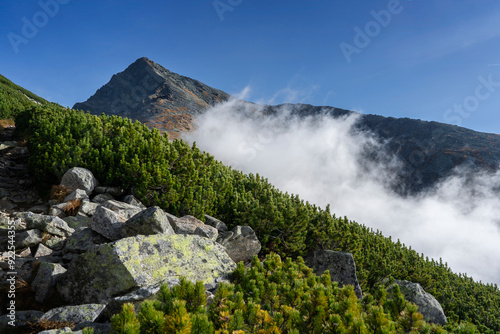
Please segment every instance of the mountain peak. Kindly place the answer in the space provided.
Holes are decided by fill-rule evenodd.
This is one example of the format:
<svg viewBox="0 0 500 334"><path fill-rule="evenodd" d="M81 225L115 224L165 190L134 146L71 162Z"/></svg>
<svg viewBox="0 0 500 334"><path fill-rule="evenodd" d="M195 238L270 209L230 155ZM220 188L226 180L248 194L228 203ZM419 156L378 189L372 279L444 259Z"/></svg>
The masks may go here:
<svg viewBox="0 0 500 334"><path fill-rule="evenodd" d="M208 86L198 81L170 71L146 57L141 57L123 71L112 76L111 80L85 102L75 104L74 109L80 109L99 115L103 113L110 115L116 115L141 121L152 128L156 128L163 132L168 132L171 136L176 137L182 132L192 129L194 116L219 103L228 100L230 96L226 93Z"/></svg>
<svg viewBox="0 0 500 334"><path fill-rule="evenodd" d="M135 62L140 62L138 61L144 62L148 62L148 63L152 61L148 58L146 57L140 57L142 58L138 58Z"/></svg>
<svg viewBox="0 0 500 334"><path fill-rule="evenodd" d="M143 57L139 58L130 65L129 66L127 69L131 67L138 67L145 68L152 67L152 68L160 66L159 64L158 64L146 57Z"/></svg>

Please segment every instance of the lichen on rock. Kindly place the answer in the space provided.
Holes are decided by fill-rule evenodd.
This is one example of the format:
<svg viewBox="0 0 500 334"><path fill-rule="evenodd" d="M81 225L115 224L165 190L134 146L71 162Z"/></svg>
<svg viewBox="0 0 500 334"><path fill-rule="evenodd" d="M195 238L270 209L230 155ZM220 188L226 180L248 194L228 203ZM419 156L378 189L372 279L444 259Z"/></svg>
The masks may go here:
<svg viewBox="0 0 500 334"><path fill-rule="evenodd" d="M114 297L125 294L137 288L152 285L166 280L183 276L192 281L200 280L206 283L210 283L227 278L235 268L235 264L227 254L222 246L209 239L194 235L159 235L129 237L112 243L100 245L81 255L73 261L67 271L58 282L58 290L65 300L71 303L98 303L108 301Z"/></svg>

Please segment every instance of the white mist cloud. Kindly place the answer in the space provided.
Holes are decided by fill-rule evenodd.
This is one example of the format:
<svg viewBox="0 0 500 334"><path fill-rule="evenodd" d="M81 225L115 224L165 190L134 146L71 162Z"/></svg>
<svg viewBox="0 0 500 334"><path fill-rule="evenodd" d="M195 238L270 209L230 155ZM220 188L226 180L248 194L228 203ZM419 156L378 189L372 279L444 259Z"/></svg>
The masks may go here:
<svg viewBox="0 0 500 334"><path fill-rule="evenodd" d="M277 117L262 116L261 106L233 100L210 110L197 118L198 128L184 139L190 142L196 141L198 147L212 154L219 160L247 173L257 173L267 178L282 191L297 194L303 199L323 207L329 204L334 213L382 231L385 236L390 236L437 260L441 257L456 272L466 273L476 280L500 284L500 180L500 173L493 175L479 174L467 177L465 172L457 173L440 184L431 192L413 198L401 198L387 187L393 182L394 169L398 167L398 162L389 156L383 156L384 146L374 135L367 133L357 133L351 130L359 115L336 119L326 116L297 120L284 106ZM361 156L366 148L382 157L379 163L369 162Z"/></svg>

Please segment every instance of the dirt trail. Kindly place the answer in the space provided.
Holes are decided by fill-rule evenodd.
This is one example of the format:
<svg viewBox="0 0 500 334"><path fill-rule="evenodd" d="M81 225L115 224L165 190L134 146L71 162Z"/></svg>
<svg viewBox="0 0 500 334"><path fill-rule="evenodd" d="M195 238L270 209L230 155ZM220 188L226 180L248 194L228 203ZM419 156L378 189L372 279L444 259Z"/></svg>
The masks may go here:
<svg viewBox="0 0 500 334"><path fill-rule="evenodd" d="M14 136L15 127L10 127L4 128L0 127L0 212L7 213L15 211L24 211L36 206L44 203L39 196L33 184L33 180L28 173L28 169L27 165L29 154L26 147L21 145Z"/></svg>

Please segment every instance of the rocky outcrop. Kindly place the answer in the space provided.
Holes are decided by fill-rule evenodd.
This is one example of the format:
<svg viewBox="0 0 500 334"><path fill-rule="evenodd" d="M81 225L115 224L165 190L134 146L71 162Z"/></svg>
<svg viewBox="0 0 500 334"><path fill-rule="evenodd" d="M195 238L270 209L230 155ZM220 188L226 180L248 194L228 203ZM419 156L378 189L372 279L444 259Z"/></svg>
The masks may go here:
<svg viewBox="0 0 500 334"><path fill-rule="evenodd" d="M329 250L315 251L311 256L305 258L305 263L312 268L315 274L319 275L323 274L326 270L329 270L332 281L338 282L340 287L347 285L352 285L357 296L360 300L362 297L362 291L357 278L355 264L353 256L351 253L333 251Z"/></svg>
<svg viewBox="0 0 500 334"><path fill-rule="evenodd" d="M213 298L213 293L221 281L228 280L236 265L235 261L247 261L260 251L261 246L252 228L238 225L228 233L226 223L205 214L204 222L192 216L177 217L157 207L148 208L132 195L126 195L121 188L101 186L93 188L97 182L90 171L81 168L76 168L67 173L66 187L78 186L59 203L53 199L48 204L40 203L47 210L42 214L30 212L0 212L0 250L5 257L7 231L13 228L16 233L17 256L14 267L18 277L28 288L18 298L32 300L33 307L49 311L44 314L33 310L29 311L17 310L18 315L17 323L21 326L26 323L23 318L33 322L38 319L76 322L73 332L88 327L94 328L96 333L108 333L110 329L109 319L113 313L119 312L124 303L131 302L137 305L143 300L154 298L162 284L177 285L181 275L192 281L202 280L206 285L208 299ZM5 282L6 271L10 269L6 263L0 264L0 278ZM2 294L0 304L5 305L6 297ZM0 329L3 321L7 319L4 315L0 320ZM97 323L98 318L106 323ZM68 327L65 332L72 333ZM66 209L71 204L72 210Z"/></svg>
<svg viewBox="0 0 500 334"><path fill-rule="evenodd" d="M445 325L447 322L447 318L440 303L436 300L434 296L427 292L422 288L420 284L407 281L403 280L395 280L395 284L399 286L401 292L404 296L406 300L416 304L419 308L419 312L423 315L425 321L441 325ZM391 291L393 286L388 288L389 293Z"/></svg>
<svg viewBox="0 0 500 334"><path fill-rule="evenodd" d="M96 303L109 301L112 297L129 292L133 289L158 283L164 280L184 276L193 281L199 280L209 283L227 278L230 273L235 269L236 265L227 255L224 248L220 245L208 239L193 235L160 235L139 236L122 239L113 243L105 244L90 250L73 261L67 271L58 282L58 290L66 301L70 303Z"/></svg>
<svg viewBox="0 0 500 334"><path fill-rule="evenodd" d="M150 127L158 128L162 132L167 131L171 137L177 137L179 133L188 131L194 127L193 121L194 117L218 103L226 101L231 97L226 93L210 87L196 80L176 74L146 58L139 58L124 71L114 75L108 83L102 87L91 97L87 101L75 104L73 108L88 111L97 115L104 113L110 115L117 115L141 121Z"/></svg>

